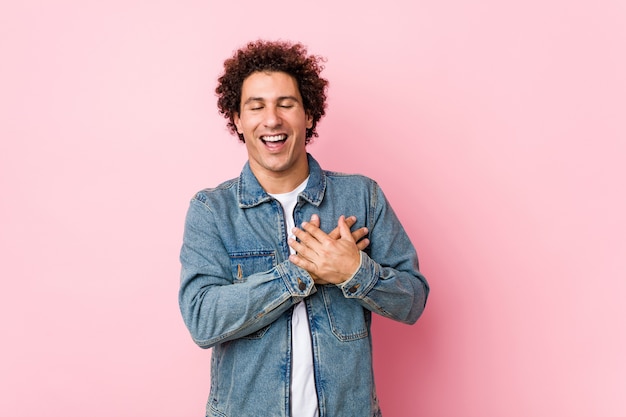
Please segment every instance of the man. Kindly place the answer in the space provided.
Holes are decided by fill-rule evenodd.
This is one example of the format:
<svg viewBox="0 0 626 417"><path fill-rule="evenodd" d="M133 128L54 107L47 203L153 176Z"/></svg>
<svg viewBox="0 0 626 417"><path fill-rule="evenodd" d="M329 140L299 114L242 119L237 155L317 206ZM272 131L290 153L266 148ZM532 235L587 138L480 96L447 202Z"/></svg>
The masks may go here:
<svg viewBox="0 0 626 417"><path fill-rule="evenodd" d="M249 157L239 177L198 193L191 201L186 220L181 257L182 268L179 300L182 316L195 342L203 348L212 348L211 385L206 416L251 417L287 416L300 417L362 417L381 416L374 385L370 328L372 312L412 325L423 311L430 288L418 268L417 255L409 239L376 182L363 176L325 172L305 149L325 111L327 81L320 77L322 57L309 55L300 43L253 41L226 60L217 90L219 111L228 119L228 126L245 144Z"/></svg>

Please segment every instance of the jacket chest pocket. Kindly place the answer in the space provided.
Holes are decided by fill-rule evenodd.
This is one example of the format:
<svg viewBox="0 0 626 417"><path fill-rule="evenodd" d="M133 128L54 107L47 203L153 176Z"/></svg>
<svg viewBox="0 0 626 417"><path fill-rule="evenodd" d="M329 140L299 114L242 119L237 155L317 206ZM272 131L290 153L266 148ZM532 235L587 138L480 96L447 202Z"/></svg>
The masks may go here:
<svg viewBox="0 0 626 417"><path fill-rule="evenodd" d="M371 319L371 312L363 308L359 303L354 300L346 299L340 289L333 286L323 286L322 291L325 306L328 316L332 333L341 341L350 341L364 338L368 336Z"/></svg>
<svg viewBox="0 0 626 417"><path fill-rule="evenodd" d="M241 283L246 281L250 275L269 271L276 266L276 259L274 251L254 251L252 252L240 252L230 254L231 270L233 278L233 283Z"/></svg>

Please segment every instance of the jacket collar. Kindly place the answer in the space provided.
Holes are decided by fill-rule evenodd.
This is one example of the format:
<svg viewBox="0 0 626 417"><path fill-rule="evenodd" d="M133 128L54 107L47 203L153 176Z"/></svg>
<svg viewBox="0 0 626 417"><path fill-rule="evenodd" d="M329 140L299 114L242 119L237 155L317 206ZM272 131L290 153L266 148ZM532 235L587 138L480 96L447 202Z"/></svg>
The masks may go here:
<svg viewBox="0 0 626 417"><path fill-rule="evenodd" d="M238 184L238 200L240 208L250 208L271 200L272 198L262 187L250 169L249 162L246 162L239 177ZM326 177L324 172L316 160L311 155L307 153L309 169L309 178L306 189L299 195L314 206L319 206L323 198L326 186Z"/></svg>

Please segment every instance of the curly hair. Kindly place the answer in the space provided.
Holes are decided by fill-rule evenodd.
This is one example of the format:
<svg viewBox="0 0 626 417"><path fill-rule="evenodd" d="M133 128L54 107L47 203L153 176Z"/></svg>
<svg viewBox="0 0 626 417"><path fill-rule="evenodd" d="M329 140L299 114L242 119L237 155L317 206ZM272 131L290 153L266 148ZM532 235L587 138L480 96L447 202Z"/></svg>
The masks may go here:
<svg viewBox="0 0 626 417"><path fill-rule="evenodd" d="M326 101L326 90L329 82L320 76L325 58L315 55L308 55L306 47L299 43L292 44L286 41L270 41L258 40L249 43L235 52L232 57L227 59L224 63L224 73L218 80L218 85L215 91L218 97L218 105L219 113L229 120L227 126L231 132L239 136L240 141L245 142L243 135L238 133L233 118L234 114L240 112L242 88L244 80L250 75L255 72L263 71L287 73L295 78L301 94L305 111L312 119L312 127L306 129L306 135L305 144L309 143L312 137L318 137L316 130L317 122L325 115Z"/></svg>

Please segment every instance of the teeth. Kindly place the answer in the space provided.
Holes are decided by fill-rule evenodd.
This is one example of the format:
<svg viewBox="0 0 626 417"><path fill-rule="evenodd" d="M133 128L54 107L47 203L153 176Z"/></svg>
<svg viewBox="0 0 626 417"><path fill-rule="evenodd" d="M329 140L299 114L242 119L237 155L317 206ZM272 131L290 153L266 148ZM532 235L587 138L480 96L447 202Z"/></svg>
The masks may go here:
<svg viewBox="0 0 626 417"><path fill-rule="evenodd" d="M262 139L263 140L267 142L276 142L281 141L286 139L286 135L275 135L273 136L263 136Z"/></svg>

